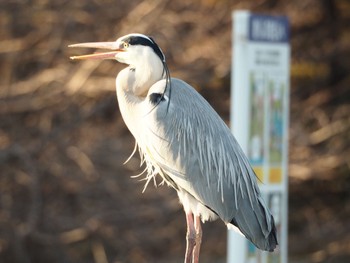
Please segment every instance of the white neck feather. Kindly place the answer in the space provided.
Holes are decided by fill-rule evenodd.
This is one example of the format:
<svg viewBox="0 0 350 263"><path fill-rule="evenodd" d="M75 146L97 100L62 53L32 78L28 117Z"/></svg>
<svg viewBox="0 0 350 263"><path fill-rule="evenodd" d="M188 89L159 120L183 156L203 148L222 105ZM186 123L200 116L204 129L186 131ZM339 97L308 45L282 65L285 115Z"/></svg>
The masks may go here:
<svg viewBox="0 0 350 263"><path fill-rule="evenodd" d="M134 120L140 113L138 112L139 108L146 97L150 89L155 83L164 78L164 67L162 61L154 54L152 54L148 57L143 56L143 59L139 59L137 64L132 64L128 67L122 70L118 75L116 79L116 89L119 106L122 116L130 131L133 133L137 128L132 126L137 124Z"/></svg>
<svg viewBox="0 0 350 263"><path fill-rule="evenodd" d="M129 65L130 66L120 72L117 77L117 89L122 89L126 92L131 93L130 95L141 97L145 97L152 85L163 78L164 68L162 61L159 58L154 52L149 52L149 49L142 49L140 48L128 57ZM127 61L123 62L127 64Z"/></svg>

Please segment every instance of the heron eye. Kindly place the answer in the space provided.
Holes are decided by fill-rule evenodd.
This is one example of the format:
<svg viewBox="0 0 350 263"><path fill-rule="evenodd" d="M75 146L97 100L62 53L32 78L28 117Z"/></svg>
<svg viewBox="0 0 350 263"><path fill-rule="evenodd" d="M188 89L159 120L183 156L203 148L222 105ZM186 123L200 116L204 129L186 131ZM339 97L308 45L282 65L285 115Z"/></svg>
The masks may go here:
<svg viewBox="0 0 350 263"><path fill-rule="evenodd" d="M123 45L125 49L129 47L129 43L124 42Z"/></svg>

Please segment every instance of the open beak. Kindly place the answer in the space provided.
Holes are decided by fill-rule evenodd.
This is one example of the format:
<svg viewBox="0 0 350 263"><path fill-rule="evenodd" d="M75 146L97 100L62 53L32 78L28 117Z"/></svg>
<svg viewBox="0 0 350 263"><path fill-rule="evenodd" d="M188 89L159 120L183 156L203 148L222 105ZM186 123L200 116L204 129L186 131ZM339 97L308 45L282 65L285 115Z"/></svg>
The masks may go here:
<svg viewBox="0 0 350 263"><path fill-rule="evenodd" d="M75 60L80 59L78 60L85 59L115 59L115 55L120 52L124 52L125 50L120 48L116 42L91 42L87 43L82 43L70 45L68 47L89 48L109 49L114 51L98 53L84 55L76 56L71 56L70 59Z"/></svg>

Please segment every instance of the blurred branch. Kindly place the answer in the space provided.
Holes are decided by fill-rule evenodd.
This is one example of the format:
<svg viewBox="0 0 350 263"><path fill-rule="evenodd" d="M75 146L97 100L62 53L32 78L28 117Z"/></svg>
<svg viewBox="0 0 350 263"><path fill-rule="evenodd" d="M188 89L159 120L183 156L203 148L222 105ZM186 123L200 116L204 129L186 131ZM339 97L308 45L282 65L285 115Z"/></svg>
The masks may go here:
<svg viewBox="0 0 350 263"><path fill-rule="evenodd" d="M139 32L148 32L152 28L152 24L158 20L164 9L169 1L170 0L153 0L151 1L143 1L130 11L128 15L122 20L119 26L118 26L121 30L117 33L121 35L125 34L130 33L131 27L133 25L138 25Z"/></svg>
<svg viewBox="0 0 350 263"><path fill-rule="evenodd" d="M64 69L58 67L44 70L39 72L33 76L29 79L24 81L19 81L11 85L8 93L5 88L0 88L0 98L3 99L23 95L31 95L38 90L43 87L53 82L59 82L63 80L67 73Z"/></svg>
<svg viewBox="0 0 350 263"><path fill-rule="evenodd" d="M103 245L101 241L93 241L92 244L92 251L95 263L108 263L108 261L106 253Z"/></svg>
<svg viewBox="0 0 350 263"><path fill-rule="evenodd" d="M27 217L26 224L21 227L19 232L22 237L26 236L35 230L38 222L40 211L42 204L42 200L40 192L39 181L39 173L34 162L25 150L19 144L13 144L9 150L4 153L1 151L3 155L1 159L6 159L15 157L21 160L25 167L26 172L30 175L30 206L29 213Z"/></svg>
<svg viewBox="0 0 350 263"><path fill-rule="evenodd" d="M84 227L80 228L77 228L60 234L59 237L60 242L67 244L73 243L84 240L84 239L88 238L89 234L89 231Z"/></svg>
<svg viewBox="0 0 350 263"><path fill-rule="evenodd" d="M87 154L86 154L82 151L76 147L72 146L71 146L67 149L67 153L68 157L75 161L80 168L84 173L88 181L93 181L97 179L98 177L98 173L95 168L93 163Z"/></svg>
<svg viewBox="0 0 350 263"><path fill-rule="evenodd" d="M88 60L76 66L77 70L73 73L71 78L68 81L65 86L65 92L67 96L71 96L77 92L81 90L87 80L91 75L94 70L100 65L101 61L89 60Z"/></svg>
<svg viewBox="0 0 350 263"><path fill-rule="evenodd" d="M341 119L333 122L311 133L310 136L311 144L317 144L325 141L329 139L330 137L338 135L340 133L350 130L350 119L345 120Z"/></svg>
<svg viewBox="0 0 350 263"><path fill-rule="evenodd" d="M50 28L40 28L39 30L26 35L25 37L17 38L7 39L0 41L0 54L2 53L6 53L19 52L25 50L32 49L34 45L41 41L41 40L46 38L50 34L51 30Z"/></svg>

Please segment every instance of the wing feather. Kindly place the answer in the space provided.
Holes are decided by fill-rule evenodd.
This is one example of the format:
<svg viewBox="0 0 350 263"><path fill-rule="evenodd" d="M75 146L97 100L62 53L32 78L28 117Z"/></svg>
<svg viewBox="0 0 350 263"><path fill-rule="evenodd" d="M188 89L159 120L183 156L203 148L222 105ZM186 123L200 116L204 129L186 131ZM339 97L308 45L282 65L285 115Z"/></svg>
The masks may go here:
<svg viewBox="0 0 350 263"><path fill-rule="evenodd" d="M244 235L262 249L269 250L278 242L266 241L274 230L273 219L260 194L257 184L256 176L243 152L227 126L204 98L185 82L177 79L172 79L172 91L170 103L160 103L157 108L142 119L142 127L149 127L153 132L144 132L141 148L148 147L150 154L150 161L157 169L167 174L179 189L186 191L200 202L217 213L222 220L228 224L234 222ZM159 81L150 89L149 94L155 89L165 85L165 81Z"/></svg>

